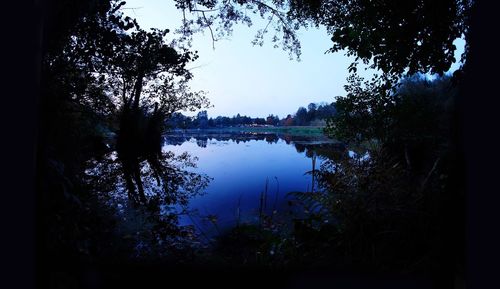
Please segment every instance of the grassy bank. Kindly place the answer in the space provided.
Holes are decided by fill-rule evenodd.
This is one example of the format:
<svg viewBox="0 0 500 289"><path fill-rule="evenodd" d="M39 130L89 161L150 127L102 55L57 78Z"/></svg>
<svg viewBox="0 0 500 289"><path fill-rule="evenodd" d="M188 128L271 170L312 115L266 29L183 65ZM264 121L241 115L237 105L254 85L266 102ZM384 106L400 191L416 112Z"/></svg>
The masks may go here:
<svg viewBox="0 0 500 289"><path fill-rule="evenodd" d="M240 132L246 132L265 133L288 134L298 136L324 136L323 131L323 127L315 126L288 126L274 127L271 126L267 127L227 127L221 128L195 129L189 129L186 131L196 131L217 132L226 133L231 132L235 133Z"/></svg>

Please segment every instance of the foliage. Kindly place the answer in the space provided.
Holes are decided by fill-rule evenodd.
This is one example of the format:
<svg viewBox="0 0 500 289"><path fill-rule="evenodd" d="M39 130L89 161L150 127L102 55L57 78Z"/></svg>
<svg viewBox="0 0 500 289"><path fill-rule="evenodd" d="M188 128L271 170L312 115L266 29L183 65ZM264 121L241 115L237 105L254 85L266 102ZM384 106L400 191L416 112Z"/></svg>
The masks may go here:
<svg viewBox="0 0 500 289"><path fill-rule="evenodd" d="M219 40L231 35L235 24L244 24L248 26L253 24L251 15L257 15L267 20L268 24L257 31L251 44L263 46L264 41L264 37L269 31L270 24L275 32L271 40L275 48L280 46L289 53L291 59L295 55L298 59L301 53L300 48L301 46L295 31L299 29L299 24L291 22L284 10L287 6L286 1L259 1L249 0L227 1L183 0L176 0L176 7L182 11L184 18L182 27L177 31L184 35L184 41L190 41L193 34L204 29L209 30L214 43Z"/></svg>
<svg viewBox="0 0 500 289"><path fill-rule="evenodd" d="M451 115L454 109L454 100L457 94L457 89L449 75L430 80L420 74L404 78L398 84L393 87L379 77L363 83L361 78L354 75L348 78L349 83L346 87L347 96L337 98L337 114L327 122L325 133L330 136L354 145L379 146L390 149L393 154L406 161L409 166L412 161L416 164L423 161L425 151L427 160L434 159L449 147L450 131L452 124Z"/></svg>
<svg viewBox="0 0 500 289"><path fill-rule="evenodd" d="M346 142L357 143L364 141L370 141L374 139L381 141L386 139L386 133L391 125L391 116L394 110L395 100L391 92L391 85L381 77L375 77L369 81L363 81L363 79L355 74L347 78L348 84L344 86L347 93L346 97L337 97L336 104L337 113L331 118L327 120L327 126L325 129L325 133L330 136Z"/></svg>
<svg viewBox="0 0 500 289"><path fill-rule="evenodd" d="M294 1L291 10L294 17L298 19L307 19L312 18L316 24L324 25L332 37L334 44L330 51L337 51L347 49L349 55L354 55L366 63L373 60L373 67L380 68L384 73L395 74L401 74L407 67L409 75L418 72L442 73L448 70L455 59L453 55L456 48L453 44L454 40L461 37L468 32L469 11L473 1L450 0L446 1L395 1L391 0L383 1L347 1L327 0L325 1Z"/></svg>
<svg viewBox="0 0 500 289"><path fill-rule="evenodd" d="M454 52L456 48L452 41L463 36L467 42L469 27L469 16L473 1L465 0L452 0L440 1L422 0L402 1L388 0L378 1L358 0L354 1L332 0L275 0L271 1L257 0L222 1L176 0L178 8L193 15L193 20L185 19L182 31L187 35L204 28L209 28L215 42L219 38L231 33L233 24L239 23L252 24L251 18L247 15L257 14L268 21L266 27L258 30L253 44L262 45L269 26L273 24L275 32L271 40L275 45L282 39L282 48L299 57L300 53L300 43L297 36L297 31L300 27L317 26L325 26L333 42L331 52L346 50L347 54L357 57L350 69L355 71L359 59L368 64L372 60L372 66L381 69L385 74L400 75L407 67L409 73L428 72L441 74L449 69L454 60ZM216 27L218 34L214 36L212 26ZM467 46L463 58L464 60L468 51Z"/></svg>
<svg viewBox="0 0 500 289"><path fill-rule="evenodd" d="M117 146L118 156L122 163L127 185L129 198L134 201L143 203L147 201L144 191L140 167L141 160L146 160L152 168L158 183L165 179L164 173L161 164L161 136L164 130L164 120L178 110L195 110L208 105L208 101L203 94L190 92L187 83L192 77L191 73L186 68L187 63L194 60L198 57L185 49L183 53L179 53L164 40L165 36L170 31L153 29L149 32L140 29L135 22L135 28L132 32L120 34L113 46L114 55L109 60L109 65L103 76L109 83L110 92L115 98L115 103L120 104L119 129L117 137Z"/></svg>
<svg viewBox="0 0 500 289"><path fill-rule="evenodd" d="M176 48L164 38L169 30L153 30L149 32L142 30L134 20L124 16L120 11L125 2L103 1L75 2L75 7L68 8L66 3L54 1L51 12L55 13L48 24L52 26L62 25L45 33L41 75L40 126L37 156L37 181L40 231L39 240L41 259L50 273L58 266L79 260L90 261L103 255L108 250L127 256L131 244L127 242L119 243L113 230L120 221L115 218L116 209L102 204L103 190L112 186L110 179L96 178L89 182L87 172L90 158L103 165L107 164L109 155L123 139L123 131L130 132L133 155L135 167L144 171L145 188L151 209L158 210L161 204L186 203L190 192L201 190L208 180L205 176L187 172L180 166L172 166L169 162L177 161L191 164L193 160L184 154L177 158L161 151L161 134L165 117L179 110L194 110L209 104L204 94L190 91L187 84L192 76L186 68L186 64L196 59L197 55L183 48ZM103 173L109 172L108 177L121 174L126 161L119 165L114 162ZM151 181L157 183L156 192L150 185ZM117 131L120 141L115 139Z"/></svg>
<svg viewBox="0 0 500 289"><path fill-rule="evenodd" d="M303 230L308 231L308 235L315 235L320 239L310 241L323 243L327 240L331 244L330 253L340 260L340 264L353 265L357 267L369 266L383 270L415 270L411 266L430 251L428 230L435 230L425 226L436 226L430 223L432 217L423 205L423 195L411 185L410 177L403 167L387 153L382 151L372 151L369 158L345 156L335 161L325 161L318 172L317 179L322 190L315 193L296 193L297 199L312 214L302 222ZM311 236L302 236L309 239Z"/></svg>
<svg viewBox="0 0 500 289"><path fill-rule="evenodd" d="M312 125L322 123L327 119L334 116L336 113L336 103L327 104L323 103L320 104L310 103L307 108L301 107L298 109L294 116L294 125L305 126Z"/></svg>
<svg viewBox="0 0 500 289"><path fill-rule="evenodd" d="M356 81L346 97L337 101L338 115L329 122L329 131L357 144L364 144L357 153L352 152L325 161L317 173L318 186L322 189L314 193L294 193L298 201L312 215L303 221L310 235L319 234L320 242L330 242L333 246L333 256L342 260L341 264L354 264L383 270L424 271L427 265L431 270L440 270L454 260L445 261L445 256L452 254L446 243L461 237L449 229L460 215L456 210L457 201L463 199L455 186L454 171L457 155L450 138L451 119L456 91L449 77L438 78L432 81L418 75L404 79L389 95L381 93L384 97L379 97L380 86L366 82L363 88L359 79L352 77ZM371 146L365 144L373 139ZM387 103L379 103L385 99ZM321 224L326 220L329 224Z"/></svg>
<svg viewBox="0 0 500 289"><path fill-rule="evenodd" d="M173 114L171 118L167 120L167 124L169 127L186 129L191 128L201 128L205 129L210 128L219 128L237 126L260 126L264 125L277 126L312 126L310 125L323 126L326 119L334 115L336 111L334 103L330 104L322 103L317 105L317 104L312 103L308 105L308 109L300 107L295 115L288 115L287 117L280 120L278 116L272 114L265 118L254 118L238 114L232 117L220 116L208 118L208 115L206 111L201 111L194 117L188 117L180 113Z"/></svg>
<svg viewBox="0 0 500 289"><path fill-rule="evenodd" d="M262 125L266 124L266 119L257 117L258 118L254 118L238 114L232 117L222 116L217 116L216 118L208 117L207 111L200 111L196 117L187 117L181 113L177 113L172 116L167 122L167 126L174 128L180 128L184 129L195 128L205 128L224 127L241 126Z"/></svg>

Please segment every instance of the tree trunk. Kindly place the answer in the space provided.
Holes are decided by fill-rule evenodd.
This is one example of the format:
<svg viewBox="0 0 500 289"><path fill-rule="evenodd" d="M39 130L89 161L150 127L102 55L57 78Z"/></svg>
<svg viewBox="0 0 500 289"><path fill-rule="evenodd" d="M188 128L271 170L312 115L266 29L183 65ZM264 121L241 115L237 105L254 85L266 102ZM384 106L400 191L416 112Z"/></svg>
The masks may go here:
<svg viewBox="0 0 500 289"><path fill-rule="evenodd" d="M135 163L137 164L134 164L133 173L138 190L140 202L146 203L146 199L142 182L140 172L139 163Z"/></svg>
<svg viewBox="0 0 500 289"><path fill-rule="evenodd" d="M134 100L133 107L136 111L139 107L140 96L142 91L143 85L144 72L141 68L139 71L137 79L135 83L134 90Z"/></svg>

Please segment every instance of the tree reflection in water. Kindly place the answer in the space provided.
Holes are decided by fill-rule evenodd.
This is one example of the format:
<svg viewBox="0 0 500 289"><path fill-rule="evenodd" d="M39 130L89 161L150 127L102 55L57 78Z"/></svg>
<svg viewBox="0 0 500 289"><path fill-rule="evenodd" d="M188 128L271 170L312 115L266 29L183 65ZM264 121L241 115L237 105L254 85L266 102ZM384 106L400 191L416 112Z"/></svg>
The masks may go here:
<svg viewBox="0 0 500 289"><path fill-rule="evenodd" d="M149 160L137 160L145 199L140 203L130 199L124 166L116 151L112 151L98 161L95 159L88 161L88 167L86 171L85 180L88 186L94 189L92 193L97 195L100 202L110 210L115 212L116 224L115 235L134 248L133 256L141 258L159 258L174 257L177 253L182 254L194 246L200 245L198 233L193 226L179 226L179 216L183 214L194 214L186 208L191 198L202 194L210 181L209 177L192 171L196 166L197 158L191 156L187 153L177 155L168 151L162 151L155 160L154 169Z"/></svg>
<svg viewBox="0 0 500 289"><path fill-rule="evenodd" d="M186 153L178 155L163 149L154 160L154 167L150 158L136 158L144 193L144 201L136 201L131 197L123 161L117 151L110 152L98 160L94 159L88 162L88 167L85 178L88 185L93 188L93 192L108 209L115 212L116 223L115 234L117 238L115 242L128 244L134 250L121 253L122 257L126 259L130 257L151 260L182 262L194 262L189 256L200 258L192 252L203 252L199 250L215 244L206 236L201 228L197 228L194 219L202 220L207 218L188 208L189 200L194 197L203 194L210 181L210 177L195 172L197 159ZM243 142L258 140L271 144L282 140L295 146L296 151L312 159L338 159L348 154L346 149L341 143L315 139L303 136L285 136L267 133L246 133L244 134L211 134L207 135L175 134L167 134L164 141L168 144L178 145L193 138L198 146L205 147L210 140L222 141L227 140ZM180 218L186 214L192 221L190 225L180 225ZM313 179L310 189L318 193L321 187L317 187L317 180ZM284 227L276 223L279 215L273 215L273 226ZM311 165L315 175L319 173L318 168L314 169L314 160ZM292 203L300 205L300 200L293 198ZM214 241L222 236L211 236ZM273 214L286 213L277 211Z"/></svg>

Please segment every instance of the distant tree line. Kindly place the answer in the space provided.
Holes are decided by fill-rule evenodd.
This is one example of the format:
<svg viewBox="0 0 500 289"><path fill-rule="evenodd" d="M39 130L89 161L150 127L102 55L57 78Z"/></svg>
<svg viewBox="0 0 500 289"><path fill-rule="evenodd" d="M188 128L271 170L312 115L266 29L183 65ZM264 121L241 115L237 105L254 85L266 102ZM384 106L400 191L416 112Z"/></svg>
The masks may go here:
<svg viewBox="0 0 500 289"><path fill-rule="evenodd" d="M190 117L183 114L179 112L172 115L167 121L167 126L171 128L178 128L182 129L195 128L223 127L237 126L260 125L266 125L266 119L262 118L253 118L246 116L242 116L238 114L232 117L223 116L219 116L215 118L208 118L208 113L204 110L199 112L196 116Z"/></svg>
<svg viewBox="0 0 500 289"><path fill-rule="evenodd" d="M196 116L190 117L178 112L173 114L167 121L167 125L171 128L189 129L190 128L210 128L223 127L246 126L258 126L262 125L281 126L324 126L327 119L333 117L336 113L335 103L328 104L324 103L317 104L311 103L306 107L300 107L295 114L289 114L285 117L280 119L278 115L270 114L265 118L242 116L238 113L237 115L230 117L225 116L209 117L207 111L200 111Z"/></svg>
<svg viewBox="0 0 500 289"><path fill-rule="evenodd" d="M310 103L306 108L300 107L292 118L292 125L305 126L324 126L327 118L333 117L336 113L336 108L335 103L328 104L324 103L320 104Z"/></svg>

